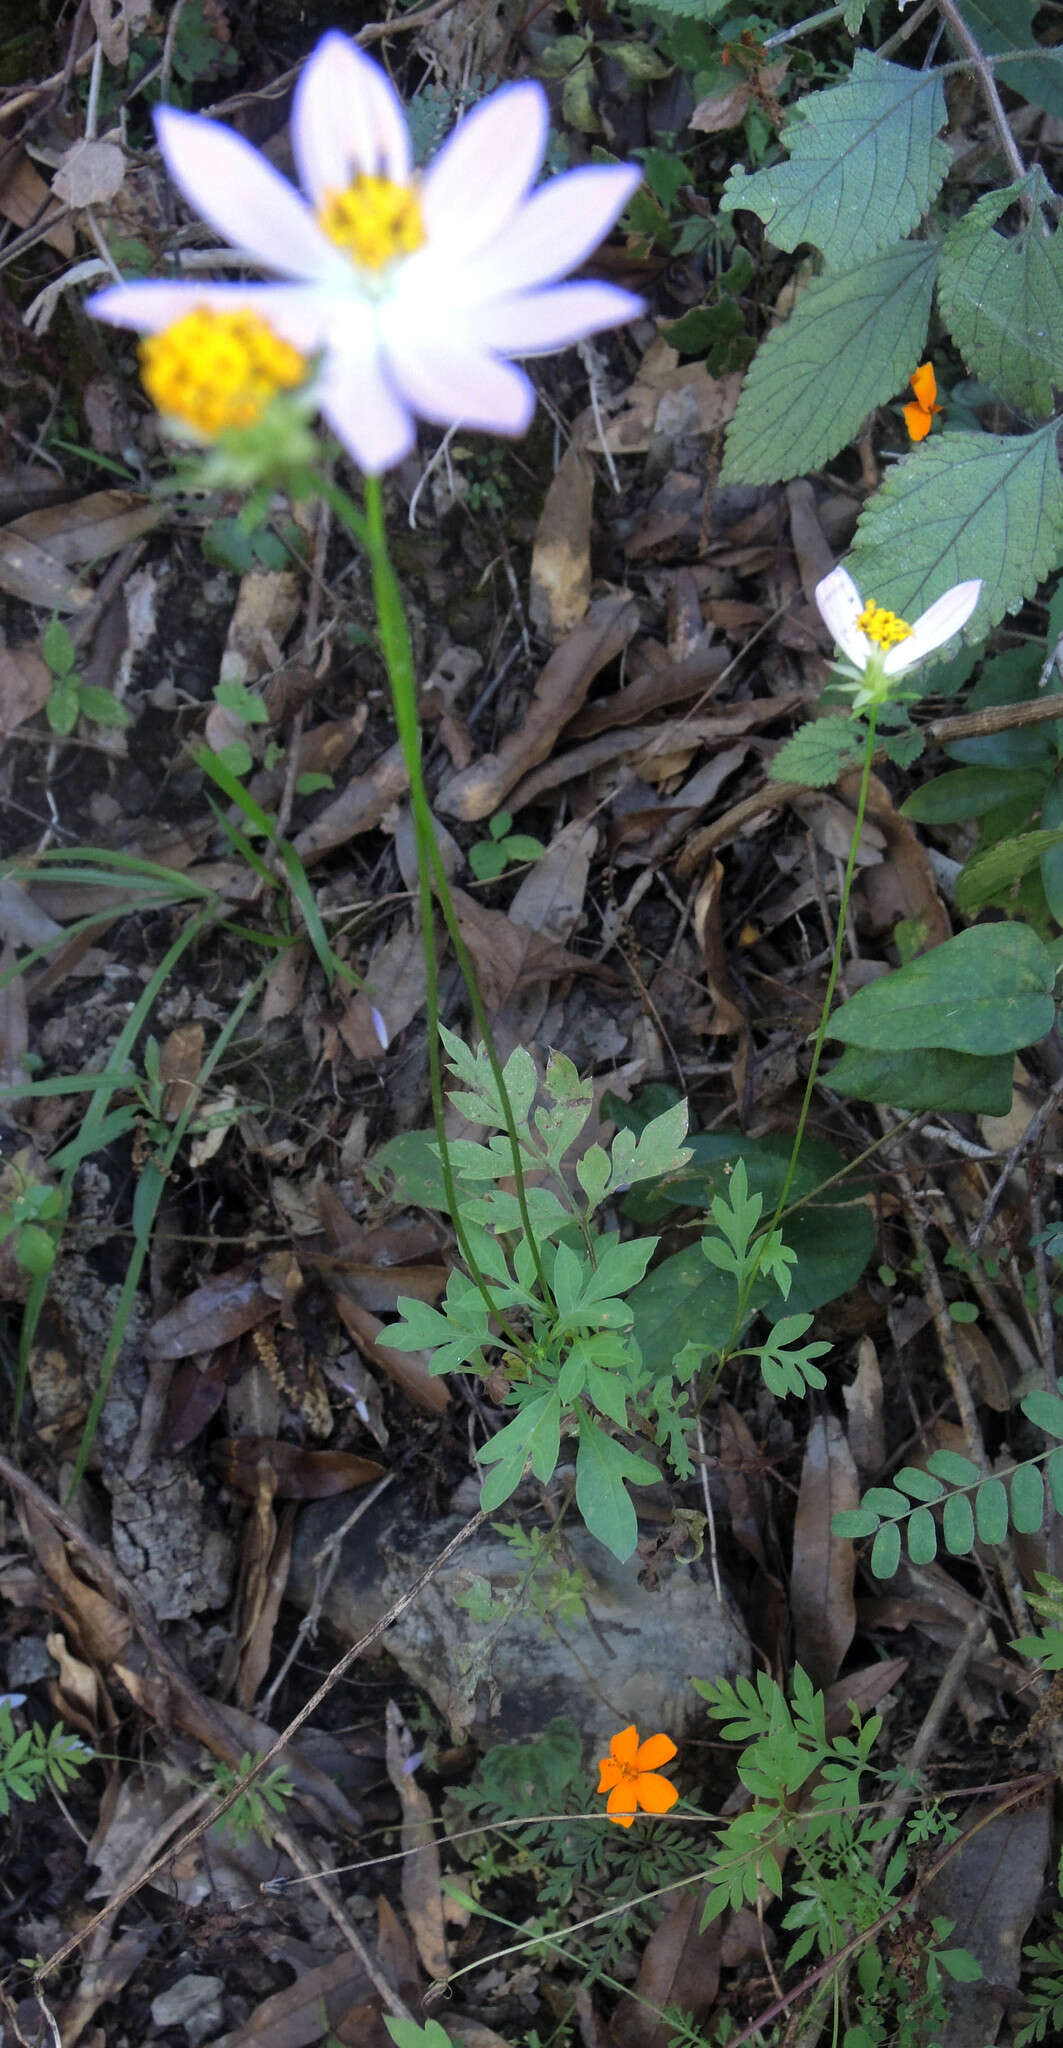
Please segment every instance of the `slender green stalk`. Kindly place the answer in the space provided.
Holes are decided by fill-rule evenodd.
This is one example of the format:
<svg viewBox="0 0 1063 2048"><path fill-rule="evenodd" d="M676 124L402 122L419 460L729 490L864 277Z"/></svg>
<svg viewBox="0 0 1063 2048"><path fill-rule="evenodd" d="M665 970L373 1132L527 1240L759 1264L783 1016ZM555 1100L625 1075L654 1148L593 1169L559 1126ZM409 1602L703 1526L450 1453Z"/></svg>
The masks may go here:
<svg viewBox="0 0 1063 2048"><path fill-rule="evenodd" d="M835 939L825 995L813 1048L812 1058L787 1169L773 1214L759 1241L763 1245L777 1227L785 1209L796 1172L820 1064L841 963L847 913L863 826L873 764L878 706L872 702L868 714L868 726L853 833L840 899ZM737 1342L747 1313L760 1266L759 1256L741 1293L731 1334L721 1357L719 1370Z"/></svg>
<svg viewBox="0 0 1063 2048"><path fill-rule="evenodd" d="M462 1224L444 1125L440 1050L438 970L434 936L434 890L468 991L500 1100L513 1158L516 1193L523 1227L532 1254L543 1300L549 1304L551 1297L527 1201L519 1139L503 1075L471 957L462 936L435 835L424 779L413 659L403 602L388 550L379 478L366 478L366 515L355 525L350 519L351 502L326 479L320 480L331 505L364 546L369 559L381 641L390 682L397 729L409 780L416 847L425 967L429 1065L435 1123L447 1200L463 1258L492 1314L497 1314L491 1292L473 1257ZM519 1339L507 1329L506 1335L523 1351Z"/></svg>

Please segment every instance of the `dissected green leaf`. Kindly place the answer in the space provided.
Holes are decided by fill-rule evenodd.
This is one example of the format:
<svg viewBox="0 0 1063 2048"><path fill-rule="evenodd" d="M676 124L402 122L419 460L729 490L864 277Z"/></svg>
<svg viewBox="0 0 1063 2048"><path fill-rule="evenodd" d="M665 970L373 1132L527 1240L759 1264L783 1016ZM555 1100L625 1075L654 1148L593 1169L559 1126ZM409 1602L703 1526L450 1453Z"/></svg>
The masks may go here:
<svg viewBox="0 0 1063 2048"><path fill-rule="evenodd" d="M987 1056L1012 1052L1037 1041L1052 1027L1055 966L1052 954L1027 926L1010 923L971 928L860 990L831 1015L827 1033L849 1044L884 1051L912 1051L926 1046Z"/></svg>
<svg viewBox="0 0 1063 2048"><path fill-rule="evenodd" d="M842 714L829 714L810 721L799 729L778 749L769 766L769 778L778 781L795 781L812 788L826 787L836 782L844 769L860 764L866 733L865 726Z"/></svg>
<svg viewBox="0 0 1063 2048"><path fill-rule="evenodd" d="M944 1049L925 1048L915 1051L879 1051L850 1046L829 1073L829 1086L840 1094L860 1100L888 1104L908 1111L921 1110L1002 1116L1010 1109L1013 1089L1013 1058L1010 1052L986 1058Z"/></svg>
<svg viewBox="0 0 1063 2048"><path fill-rule="evenodd" d="M867 503L859 521L849 567L865 597L881 603L910 620L957 582L980 576L984 586L967 638L974 638L1033 593L1042 579L1057 565L1063 545L1063 489L1055 447L1056 429L1052 424L1022 436L945 432L890 468L882 487Z"/></svg>
<svg viewBox="0 0 1063 2048"><path fill-rule="evenodd" d="M768 334L750 366L728 434L721 481L753 483L783 481L821 466L859 433L869 412L895 395L919 360L925 341L938 258L935 242L905 242L882 251L856 269L825 274L804 287L789 320ZM871 504L884 498L888 483Z"/></svg>
<svg viewBox="0 0 1063 2048"><path fill-rule="evenodd" d="M806 241L820 249L831 269L857 265L907 234L919 223L944 181L949 165L948 150L937 134L947 119L942 79L934 72L893 64L864 49L856 51L851 78L840 85L802 97L781 137L790 159L750 175L736 166L726 184L721 202L724 208L747 208L759 215L773 244L790 252Z"/></svg>
<svg viewBox="0 0 1063 2048"><path fill-rule="evenodd" d="M938 282L938 305L968 368L1021 412L1040 418L1053 410L1053 386L1063 385L1063 238L1041 211L1050 194L1042 172L1035 169L1028 177L978 200L948 235L943 245ZM1012 237L997 232L995 225L1008 208L1024 197L1032 204Z"/></svg>

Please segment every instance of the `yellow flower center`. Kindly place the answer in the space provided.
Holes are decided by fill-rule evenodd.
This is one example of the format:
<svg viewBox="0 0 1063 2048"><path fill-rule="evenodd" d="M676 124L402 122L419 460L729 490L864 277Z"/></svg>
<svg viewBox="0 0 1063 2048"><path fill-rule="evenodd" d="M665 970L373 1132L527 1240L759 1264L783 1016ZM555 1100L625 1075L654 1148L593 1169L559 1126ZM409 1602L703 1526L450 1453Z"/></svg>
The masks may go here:
<svg viewBox="0 0 1063 2048"><path fill-rule="evenodd" d="M278 392L297 388L307 380L308 362L297 350L277 335L259 315L247 310L228 312L201 307L179 318L171 326L143 340L139 349L142 383L160 413L184 422L199 436L212 440L224 432L253 426Z"/></svg>
<svg viewBox="0 0 1063 2048"><path fill-rule="evenodd" d="M426 238L419 198L415 186L402 186L381 175L361 173L345 191L328 191L318 214L319 223L326 235L361 266L372 271L381 271L397 258L412 253L423 245Z"/></svg>
<svg viewBox="0 0 1063 2048"><path fill-rule="evenodd" d="M911 636L912 628L895 614L869 601L855 623L869 640L884 651L900 643Z"/></svg>

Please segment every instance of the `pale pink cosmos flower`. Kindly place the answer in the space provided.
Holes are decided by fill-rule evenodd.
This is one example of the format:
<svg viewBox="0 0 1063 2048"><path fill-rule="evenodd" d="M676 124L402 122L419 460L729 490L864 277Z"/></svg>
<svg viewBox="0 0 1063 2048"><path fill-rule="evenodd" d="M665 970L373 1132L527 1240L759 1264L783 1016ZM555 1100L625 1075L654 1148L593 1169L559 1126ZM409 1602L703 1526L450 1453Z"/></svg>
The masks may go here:
<svg viewBox="0 0 1063 2048"><path fill-rule="evenodd" d="M303 196L237 133L209 119L164 107L155 115L159 143L169 173L191 206L226 240L284 282L241 284L151 281L114 285L91 297L88 309L104 320L155 336L199 308L217 312L248 310L307 358L319 359L315 397L325 419L364 471L376 474L399 461L415 443L415 417L516 435L527 429L536 403L532 383L511 358L549 352L637 316L643 302L605 281L559 281L588 257L611 228L641 179L633 165L581 167L532 191L547 146L548 110L544 90L529 80L497 90L464 118L422 175L415 172L404 110L384 72L341 33L329 32L307 62L294 98L290 135Z"/></svg>

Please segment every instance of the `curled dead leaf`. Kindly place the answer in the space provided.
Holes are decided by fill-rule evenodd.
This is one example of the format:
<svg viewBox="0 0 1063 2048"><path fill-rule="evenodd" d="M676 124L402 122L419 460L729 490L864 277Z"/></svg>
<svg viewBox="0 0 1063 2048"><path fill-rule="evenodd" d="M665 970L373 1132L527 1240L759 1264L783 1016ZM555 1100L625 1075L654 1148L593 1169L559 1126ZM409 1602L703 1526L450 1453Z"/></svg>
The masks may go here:
<svg viewBox="0 0 1063 2048"><path fill-rule="evenodd" d="M385 1468L377 1462L355 1454L331 1449L314 1451L281 1440L255 1436L224 1439L213 1448L213 1460L224 1483L253 1498L261 1492L261 1468L267 1469L273 1479L273 1492L278 1499L311 1500L328 1498L384 1477Z"/></svg>

